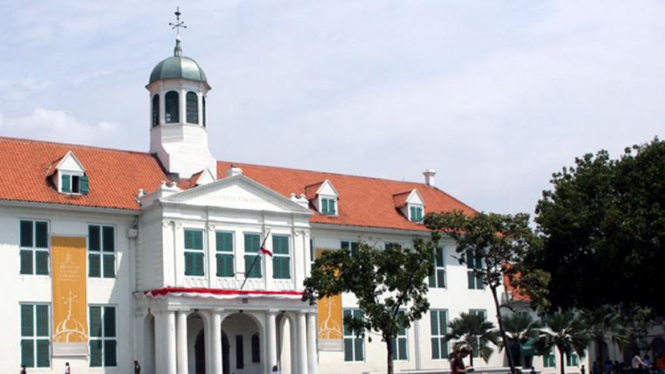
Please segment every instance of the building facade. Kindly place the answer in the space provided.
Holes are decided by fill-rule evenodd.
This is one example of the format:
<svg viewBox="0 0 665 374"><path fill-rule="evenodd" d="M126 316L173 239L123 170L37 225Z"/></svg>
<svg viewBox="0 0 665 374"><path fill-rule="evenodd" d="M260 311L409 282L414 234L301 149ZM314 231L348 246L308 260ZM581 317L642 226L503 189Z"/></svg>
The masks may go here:
<svg viewBox="0 0 665 374"><path fill-rule="evenodd" d="M372 332L361 338L343 327L343 315L360 313L352 294L327 299L314 306L302 301L302 285L316 256L324 250L354 249L358 244L411 246L415 238L429 238L420 221L427 212L462 210L472 214L471 208L435 187L435 171L426 170L424 184L218 161L209 153L206 110L209 85L198 63L184 56L178 39L172 56L157 64L148 83L150 111L150 151L143 153L0 137L0 272L4 285L0 345L0 372L14 372L24 363L32 373L61 373L68 362L74 373L130 373L136 360L144 373L200 373L249 374L268 373L276 364L283 373L299 374L376 372L385 370L385 344ZM491 296L469 269L455 260L455 242L445 239L437 255L435 274L429 279L431 312L396 338L395 370L449 370L447 323L462 312L479 312L496 322ZM475 366L504 366L503 354L496 349L488 364L477 358Z"/></svg>

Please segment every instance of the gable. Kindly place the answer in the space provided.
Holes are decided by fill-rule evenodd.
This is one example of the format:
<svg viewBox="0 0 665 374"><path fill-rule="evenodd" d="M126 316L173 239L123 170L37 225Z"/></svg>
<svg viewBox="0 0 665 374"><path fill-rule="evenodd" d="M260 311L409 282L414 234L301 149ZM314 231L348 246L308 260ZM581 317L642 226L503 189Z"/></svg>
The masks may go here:
<svg viewBox="0 0 665 374"><path fill-rule="evenodd" d="M242 175L236 175L211 183L174 194L163 199L165 201L177 202L189 205L259 211L269 211L283 213L297 213L311 215L311 211L306 208Z"/></svg>
<svg viewBox="0 0 665 374"><path fill-rule="evenodd" d="M84 173L85 169L81 163L76 157L72 151L69 151L60 161L55 168L59 171L71 172L80 173Z"/></svg>
<svg viewBox="0 0 665 374"><path fill-rule="evenodd" d="M330 181L326 180L320 187L317 192L318 195L331 196L338 196L337 192Z"/></svg>
<svg viewBox="0 0 665 374"><path fill-rule="evenodd" d="M406 203L409 204L421 205L425 205L425 203L422 197L418 191L417 189L413 189L406 200Z"/></svg>

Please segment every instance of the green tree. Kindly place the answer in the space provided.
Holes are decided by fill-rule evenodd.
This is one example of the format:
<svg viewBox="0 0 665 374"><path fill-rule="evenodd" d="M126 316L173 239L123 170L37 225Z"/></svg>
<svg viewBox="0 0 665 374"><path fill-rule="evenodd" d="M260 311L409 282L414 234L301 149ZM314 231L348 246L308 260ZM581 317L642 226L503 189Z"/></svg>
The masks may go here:
<svg viewBox="0 0 665 374"><path fill-rule="evenodd" d="M450 331L446 336L446 340L455 340L452 350L457 351L465 346L469 347L473 350L470 356L470 365L473 366L473 358L477 355L487 362L493 353L493 350L489 343L497 345L499 341L494 324L486 319L485 315L481 313L466 313L462 312L459 317L452 320L449 324Z"/></svg>
<svg viewBox="0 0 665 374"><path fill-rule="evenodd" d="M509 215L504 215L489 213L478 213L469 217L459 210L451 213L430 213L425 218L425 225L434 233L444 233L454 239L457 244L456 249L458 261L462 264L466 264L469 269L470 279L489 286L493 298L499 330L504 346L508 345L500 311L498 292L499 288L504 286L504 278L515 279L523 256L531 247L537 245L538 241L529 226L529 216L525 214ZM516 373L515 365L510 350L505 350L512 373Z"/></svg>
<svg viewBox="0 0 665 374"><path fill-rule="evenodd" d="M305 291L303 298L313 304L319 299L343 293L350 293L354 294L362 311L362 319L347 315L343 321L352 330L362 334L366 331L377 331L385 342L387 354L387 373L393 374L394 340L402 328L408 329L413 321L420 319L430 306L427 299L428 285L426 280L433 270L433 262L434 246L433 242L415 239L413 249L396 246L389 246L384 249L376 248L363 244L353 254L347 249L326 251L315 261L311 271L311 276L304 281Z"/></svg>
<svg viewBox="0 0 665 374"><path fill-rule="evenodd" d="M624 327L622 316L615 307L608 305L604 305L596 308L583 311L582 316L587 326L591 338L596 346L597 360L601 364L605 362L604 351L608 345L608 341L612 346L616 344L622 351L626 346L629 340L629 335L628 330Z"/></svg>
<svg viewBox="0 0 665 374"><path fill-rule="evenodd" d="M660 293L660 285L665 284L665 273L661 267L665 262L665 142L656 139L649 143L627 148L620 158L612 159L607 151L599 151L596 155L588 154L576 159L574 165L552 175L552 190L544 191L542 199L537 204L535 220L545 245L528 256L530 267L551 274L551 280L548 285L548 297L554 308L592 309L605 304L619 306L625 310L632 306L652 307L661 316L665 311L665 303L662 298L653 296Z"/></svg>
<svg viewBox="0 0 665 374"><path fill-rule="evenodd" d="M529 313L521 311L503 317L503 323L508 343L507 347L511 350L515 363L519 365L521 362L521 355L520 347L525 344L538 338L541 325L540 321L533 319ZM500 348L504 347L503 343Z"/></svg>
<svg viewBox="0 0 665 374"><path fill-rule="evenodd" d="M545 326L541 328L537 344L541 353L545 353L550 352L555 346L560 354L560 373L565 374L565 366L564 361L565 355L570 355L575 352L580 357L584 357L586 349L590 341L590 337L582 318L571 312L564 312L558 311L548 315L544 316L542 320Z"/></svg>

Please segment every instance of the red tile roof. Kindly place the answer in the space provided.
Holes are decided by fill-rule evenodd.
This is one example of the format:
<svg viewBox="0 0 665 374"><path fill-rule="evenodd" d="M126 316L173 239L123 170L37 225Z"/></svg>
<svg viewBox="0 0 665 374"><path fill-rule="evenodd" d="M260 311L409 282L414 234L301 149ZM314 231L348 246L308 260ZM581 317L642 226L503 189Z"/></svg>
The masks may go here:
<svg viewBox="0 0 665 374"><path fill-rule="evenodd" d="M396 194L393 195L393 199L395 207L400 208L405 206L406 202L412 191L413 190L405 192L404 192Z"/></svg>
<svg viewBox="0 0 665 374"><path fill-rule="evenodd" d="M154 156L146 153L0 137L0 200L8 200L134 210L140 209L135 199L140 188L149 193L153 191L169 177ZM340 195L338 217L326 216L315 213L310 222L328 224L411 230L425 230L424 226L408 221L396 208L392 196L417 188L427 205L426 212L460 210L473 214L473 209L439 189L417 183L275 167L234 163L243 170L243 174L288 198L293 193L300 194L306 192L306 187L329 179ZM58 193L46 175L51 165L71 150L84 166L90 181L90 193L85 196L75 196ZM224 177L231 163L219 161L217 173L220 178ZM181 181L178 185L187 188L196 184L189 181Z"/></svg>

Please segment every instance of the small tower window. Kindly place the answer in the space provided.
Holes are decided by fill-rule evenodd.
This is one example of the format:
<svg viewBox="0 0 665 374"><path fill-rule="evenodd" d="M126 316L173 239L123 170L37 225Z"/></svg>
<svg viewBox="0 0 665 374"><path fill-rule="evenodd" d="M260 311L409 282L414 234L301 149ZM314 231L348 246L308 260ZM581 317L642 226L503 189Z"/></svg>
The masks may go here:
<svg viewBox="0 0 665 374"><path fill-rule="evenodd" d="M202 98L202 109L203 123L203 127L206 127L206 99L204 95Z"/></svg>
<svg viewBox="0 0 665 374"><path fill-rule="evenodd" d="M157 94L153 96L152 103L152 126L155 127L159 125L159 95Z"/></svg>
<svg viewBox="0 0 665 374"><path fill-rule="evenodd" d="M186 96L186 112L187 123L198 124L199 120L198 119L198 96L195 92L189 91Z"/></svg>
<svg viewBox="0 0 665 374"><path fill-rule="evenodd" d="M179 123L179 94L175 91L169 91L165 96L165 123Z"/></svg>

